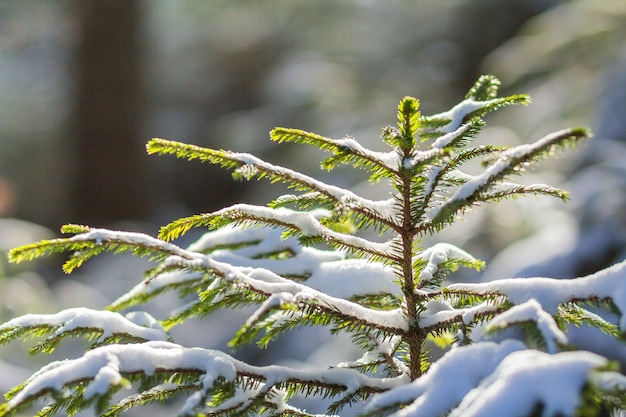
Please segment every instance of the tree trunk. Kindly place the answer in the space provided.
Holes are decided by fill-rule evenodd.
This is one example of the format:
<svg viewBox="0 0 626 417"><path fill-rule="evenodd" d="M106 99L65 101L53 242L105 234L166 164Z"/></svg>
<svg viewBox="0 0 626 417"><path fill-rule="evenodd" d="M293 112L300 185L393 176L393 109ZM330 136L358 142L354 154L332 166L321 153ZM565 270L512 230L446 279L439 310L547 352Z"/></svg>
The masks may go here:
<svg viewBox="0 0 626 417"><path fill-rule="evenodd" d="M140 136L141 118L140 48L138 36L139 5L137 0L77 0L76 6L79 13L79 44L78 49L74 149L76 158L72 194L73 221L93 225L108 224L115 221L144 219L150 206L145 166L147 159Z"/></svg>

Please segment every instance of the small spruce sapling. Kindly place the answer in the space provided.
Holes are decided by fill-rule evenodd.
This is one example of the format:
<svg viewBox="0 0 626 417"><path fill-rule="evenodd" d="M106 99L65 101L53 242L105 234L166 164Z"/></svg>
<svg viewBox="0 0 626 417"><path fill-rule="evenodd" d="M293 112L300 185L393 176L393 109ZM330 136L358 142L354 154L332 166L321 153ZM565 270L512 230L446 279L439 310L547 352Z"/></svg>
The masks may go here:
<svg viewBox="0 0 626 417"><path fill-rule="evenodd" d="M589 136L585 129L566 129L548 135L533 143L512 147L472 146L472 140L484 125L484 115L504 106L529 103L527 95L498 97L499 80L483 75L460 103L449 111L431 116L420 115L416 98L404 97L398 106L397 125L383 128L382 139L392 149L388 152L371 151L352 138L334 139L295 129L277 128L271 132L271 140L315 146L331 153L321 166L329 171L342 163L366 170L372 183L387 183L391 194L387 200L371 200L290 169L274 165L249 154L210 149L161 139L149 141L147 152L217 164L233 170L235 179L265 178L287 184L298 194L284 195L265 206L237 204L215 212L179 219L161 228L159 237L66 224L61 232L74 235L27 245L10 251L11 262L21 262L59 251L72 253L63 268L67 274L101 252L130 253L158 262L141 281L102 312L81 307L49 315L20 316L0 326L0 343L38 335L41 339L32 349L32 353L50 353L66 336L83 337L94 342L80 358L50 363L7 394L0 416L10 416L47 400L39 415L71 414L91 406L99 416L116 416L130 408L171 398L183 398L179 416L246 416L251 415L312 416L291 404L294 394L333 399L324 417L334 415L358 402L367 402L362 416L591 416L625 406L626 380L615 361L599 354L577 349L568 339L568 325L600 327L609 337L623 341L626 319L626 262L578 280L504 279L483 283L450 284L445 277L460 267L480 269L484 264L456 246L444 243L424 248L423 238L438 233L468 211L483 203L529 194L568 198L565 191L542 184L524 185L510 182L536 161ZM347 332L363 354L361 358L318 370L249 365L221 351L178 345L168 331L191 318L205 318L218 309L256 306L247 321L233 331L232 348L253 342L264 348L283 333L301 326L326 326L337 332ZM168 291L196 298L158 320L139 310L122 314ZM186 249L170 242L197 226L211 230ZM426 346L427 340L448 341L443 356L433 360ZM484 158L482 173L473 176L463 171L466 162ZM614 323L596 313L604 308L616 313ZM378 242L363 236L365 229L377 230Z"/></svg>

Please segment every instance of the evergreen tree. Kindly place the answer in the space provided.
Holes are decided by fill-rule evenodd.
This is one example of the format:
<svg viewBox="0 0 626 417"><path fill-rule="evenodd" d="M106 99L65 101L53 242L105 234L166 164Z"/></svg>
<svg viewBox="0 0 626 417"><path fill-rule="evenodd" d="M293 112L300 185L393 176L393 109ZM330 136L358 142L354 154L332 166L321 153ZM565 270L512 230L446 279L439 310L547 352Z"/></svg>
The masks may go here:
<svg viewBox="0 0 626 417"><path fill-rule="evenodd" d="M237 204L215 212L179 219L161 228L159 237L67 224L61 231L74 236L47 240L11 250L10 261L20 262L57 252L72 253L62 268L68 273L102 252L129 253L158 262L137 285L102 311L81 308L64 310L56 314L20 316L0 326L0 342L40 335L32 353L50 353L67 337L84 337L94 343L80 358L49 363L7 394L0 416L14 415L44 398L49 402L38 415L70 414L91 406L101 416L115 416L133 407L177 397L184 398L180 416L313 415L290 404L296 394L334 399L324 416L334 415L358 402L368 401L363 416L579 416L590 416L625 407L626 380L616 361L597 353L577 349L568 339L568 326L592 326L621 342L626 320L626 262L589 276L567 281L547 278L503 279L482 283L450 284L445 278L460 267L480 269L484 263L447 242L424 247L424 239L441 231L478 204L531 194L568 199L565 191L542 184L523 185L510 181L537 161L588 136L586 129L564 129L532 143L513 147L472 146L472 140L484 125L484 115L505 106L530 102L526 95L497 97L499 82L492 76L482 76L453 109L433 116L421 116L417 99L405 96L398 105L397 125L383 128L382 139L392 149L388 152L369 151L353 138L333 139L297 129L275 128L271 140L311 145L331 153L321 166L329 171L342 163L366 170L372 183L388 183L391 197L377 202L293 170L271 164L249 154L209 149L156 138L147 144L148 152L216 164L232 170L236 179L264 178L289 185L298 194L282 196L265 206ZM219 309L255 306L254 311L234 334L230 344L234 348L253 342L264 348L288 330L305 326L325 326L350 335L363 354L357 360L318 370L249 365L224 352L176 344L168 330L192 318L204 318ZM121 312L138 307L165 292L177 292L181 297L196 296L159 320L142 311ZM186 249L171 242L194 227L207 227L211 230ZM467 163L483 158L483 170L475 176L463 171ZM429 352L433 341L445 351L438 359ZM137 393L119 397L133 387Z"/></svg>

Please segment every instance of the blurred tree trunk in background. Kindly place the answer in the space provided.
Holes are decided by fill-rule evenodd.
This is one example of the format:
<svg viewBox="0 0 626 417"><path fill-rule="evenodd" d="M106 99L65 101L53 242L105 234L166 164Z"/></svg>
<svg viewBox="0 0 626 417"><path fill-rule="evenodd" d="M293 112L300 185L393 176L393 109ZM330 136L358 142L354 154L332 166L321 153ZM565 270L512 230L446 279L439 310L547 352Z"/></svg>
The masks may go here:
<svg viewBox="0 0 626 417"><path fill-rule="evenodd" d="M77 54L75 113L75 134L73 141L76 162L71 189L73 214L72 221L95 225L100 225L122 220L144 220L150 206L145 165L146 157L140 137L141 121L141 53L139 39L140 8L137 0L77 0L79 44Z"/></svg>

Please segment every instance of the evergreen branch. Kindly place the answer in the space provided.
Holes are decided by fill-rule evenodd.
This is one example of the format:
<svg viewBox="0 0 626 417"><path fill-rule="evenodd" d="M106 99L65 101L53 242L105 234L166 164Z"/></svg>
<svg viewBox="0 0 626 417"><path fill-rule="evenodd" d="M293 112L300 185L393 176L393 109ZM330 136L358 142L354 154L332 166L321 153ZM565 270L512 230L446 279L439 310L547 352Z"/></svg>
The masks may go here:
<svg viewBox="0 0 626 417"><path fill-rule="evenodd" d="M174 245L140 233L111 231L110 230L93 228L84 233L68 238L46 240L12 249L9 253L9 262L18 263L31 260L54 253L73 252L73 254L63 267L64 272L69 273L92 257L106 251L113 252L117 254L129 252L138 257L148 257L152 260L162 260L171 255L182 255L181 249Z"/></svg>
<svg viewBox="0 0 626 417"><path fill-rule="evenodd" d="M582 307L575 303L565 303L561 305L560 304L556 318L559 323L564 325L571 324L577 327L581 327L583 324L600 329L603 332L608 335L618 338L622 337L619 327L596 314Z"/></svg>
<svg viewBox="0 0 626 417"><path fill-rule="evenodd" d="M145 391L127 397L123 399L116 404L109 407L101 417L117 417L121 413L125 412L135 407L149 404L155 402L164 402L188 393L194 393L198 388L197 384L192 384L182 385L166 382Z"/></svg>
<svg viewBox="0 0 626 417"><path fill-rule="evenodd" d="M506 177L519 171L529 164L559 148L563 148L587 137L589 133L583 129L567 129L548 135L532 144L518 146L502 152L498 160L481 174L472 178L457 189L454 194L441 205L430 210L427 214L427 228L433 230L441 229L445 224L453 221L456 214L469 208L477 203L482 202L481 197L484 193L493 188L495 184L501 181Z"/></svg>
<svg viewBox="0 0 626 417"><path fill-rule="evenodd" d="M363 394L385 391L405 381L405 377L391 378L372 378L348 369L335 369L315 371L304 371L278 366L259 367L246 364L218 351L195 348L191 349L165 342L147 342L142 344L104 346L87 352L78 359L55 362L37 372L23 385L9 395L9 400L0 411L0 416L10 415L25 408L42 395L59 392L63 389L74 389L74 405L63 404L63 408L80 410L101 398L110 399L111 390L117 390L125 380L125 376L130 376L134 379L146 377L154 381L153 375L163 383L167 382L167 378L178 375L189 381L188 376L202 383L195 386L197 390L201 389L208 393L224 384L230 386L245 378L261 382L269 389L286 385L305 387L335 396L341 392ZM181 415L193 415L195 409L203 405L199 403L203 396L192 395L187 400ZM107 407L105 402L99 407ZM269 403L276 405L270 398Z"/></svg>
<svg viewBox="0 0 626 417"><path fill-rule="evenodd" d="M358 294L352 297L351 296L351 300L365 307L372 308L378 310L390 310L395 309L401 307L401 300L398 296L389 293L379 292L380 293L368 294Z"/></svg>
<svg viewBox="0 0 626 417"><path fill-rule="evenodd" d="M135 343L153 340L169 340L169 336L154 319L145 313L131 313L130 317L136 321L142 320L138 323L147 324L151 327L141 325L114 312L92 310L84 308L70 308L55 314L30 314L18 317L5 323L0 326L0 344L4 344L18 337L29 335L30 337L51 335L32 349L31 353L52 353L62 338L69 336L81 336L90 340L97 339L97 344L110 344L122 341Z"/></svg>
<svg viewBox="0 0 626 417"><path fill-rule="evenodd" d="M191 261L182 258L172 257L165 262L171 265L194 270L211 271L216 275L228 281L242 285L255 292L267 296L272 294L289 293L304 300L313 300L320 305L325 306L325 312L349 319L368 326L395 333L406 330L406 322L401 310L381 311L366 308L350 301L334 297L299 283L289 280L267 270L256 269L249 273L245 273L238 268L228 264L215 261L205 256L200 256L196 259Z"/></svg>
<svg viewBox="0 0 626 417"><path fill-rule="evenodd" d="M437 135L430 147L434 149L455 148L461 148L466 145L467 142L478 133L479 123L468 122L463 124L457 129L447 133L439 132L432 132Z"/></svg>
<svg viewBox="0 0 626 417"><path fill-rule="evenodd" d="M176 290L181 298L187 295L197 293L206 287L205 280L207 279L205 273L193 271L176 270L169 272L163 272L143 281L111 303L106 309L113 311L120 311L130 307L147 303L158 295L172 290Z"/></svg>
<svg viewBox="0 0 626 417"><path fill-rule="evenodd" d="M560 305L581 302L595 302L605 300L611 300L620 312L626 311L626 301L619 295L626 290L626 281L624 277L626 273L626 260L609 268L584 277L568 280L546 278L502 279L486 283L461 283L449 285L445 291L451 295L490 296L500 295L506 297L512 304L519 305L535 298L545 311L556 317ZM626 317L622 312L619 327L622 332L626 331Z"/></svg>
<svg viewBox="0 0 626 417"><path fill-rule="evenodd" d="M280 143L285 142L301 143L314 146L320 149L332 152L335 155L322 163L322 167L328 170L332 169L339 163L350 164L356 168L363 168L373 173L374 178L388 177L392 177L396 175L400 160L399 156L394 151L385 153L372 151L365 148L353 138L333 139L297 129L279 128L275 128L270 133L271 140L276 141Z"/></svg>
<svg viewBox="0 0 626 417"><path fill-rule="evenodd" d="M189 160L198 159L203 162L208 162L228 168L246 168L235 176L239 178L244 177L248 179L255 177L262 178L266 177L273 181L280 181L300 191L311 192L317 192L325 196L339 206L360 212L366 216L371 216L374 221L394 226L393 220L371 208L377 206L377 202L362 198L348 190L335 186L330 185L296 171L270 164L250 154L225 151L219 151L162 139L153 139L147 144L148 154L173 154L180 158L185 158Z"/></svg>
<svg viewBox="0 0 626 417"><path fill-rule="evenodd" d="M267 299L265 303L257 309L239 330L234 338L229 342L229 346L236 347L253 342L258 338L257 345L263 349L271 342L281 335L290 330L307 326L312 327L316 326L331 327L331 332L335 333L340 331L357 334L375 334L379 337L389 337L399 332L397 330L371 326L370 320L366 318L357 319L337 312L335 308L320 302L316 299L299 294L292 296L288 294L276 294ZM394 311L399 312L400 308Z"/></svg>
<svg viewBox="0 0 626 417"><path fill-rule="evenodd" d="M413 218L415 222L424 214L425 210L431 206L431 200L440 186L458 185L463 184L473 177L455 170L464 163L481 156L490 155L504 150L504 148L488 146L480 146L463 150L454 155L443 165L435 165L430 167L427 175L427 179L422 188L423 198L419 200L419 204L415 204Z"/></svg>
<svg viewBox="0 0 626 417"><path fill-rule="evenodd" d="M175 311L163 322L164 328L169 329L178 324L192 317L198 317L202 318L216 311L226 308L232 309L239 308L243 308L247 306L260 304L264 302L267 297L263 294L244 288L235 283L220 279L212 282L207 290L200 292L199 299L188 304L182 308Z"/></svg>
<svg viewBox="0 0 626 417"><path fill-rule="evenodd" d="M453 308L450 304L440 301L434 300L427 303L424 311L419 314L419 325L421 329L429 333L436 333L440 331L452 328L454 324L465 324L478 323L491 318L496 314L507 308L488 300L477 305L463 308Z"/></svg>
<svg viewBox="0 0 626 417"><path fill-rule="evenodd" d="M441 165L449 155L448 149L437 148L433 148L426 151L418 151L412 154L412 156L404 158L402 168L406 171L409 176L414 178L418 177L420 182L423 180L419 173L421 173L424 167L431 165Z"/></svg>
<svg viewBox="0 0 626 417"><path fill-rule="evenodd" d="M333 297L265 270L256 269L249 273L244 273L237 267L221 262L216 261L202 254L177 248L179 255L168 257L161 266L167 270L171 268L195 271L211 278L222 278L229 282L235 282L239 285L243 285L256 293L268 296L275 293L288 292L292 294L311 294L324 305L330 306L326 313L355 318L357 322L392 331L396 331L403 326L403 319L399 317L400 310L388 311L378 311L366 308L346 300ZM139 285L125 296L113 303L114 308L118 309L144 297L149 298L166 287L183 286L188 280L190 287L200 283L198 275L187 273L158 275L151 280Z"/></svg>
<svg viewBox="0 0 626 417"><path fill-rule="evenodd" d="M335 200L329 198L317 192L308 193L299 195L282 195L268 204L269 207L276 208L285 207L289 205L294 205L301 211L309 211L317 209L324 209L330 211L336 208L336 204Z"/></svg>
<svg viewBox="0 0 626 417"><path fill-rule="evenodd" d="M503 183L495 190L484 193L480 195L479 199L486 202L491 201L498 201L507 198L513 198L530 194L535 195L544 195L558 198L565 202L568 200L569 193L561 189L552 187L542 184L537 184L527 185Z"/></svg>
<svg viewBox="0 0 626 417"><path fill-rule="evenodd" d="M531 101L529 95L514 95L506 97L489 99L487 100L477 100L473 98L467 98L448 111L430 116L420 118L420 122L424 130L424 134L428 135L431 132L440 132L447 133L452 132L461 127L464 123L473 119L480 119L488 113L499 109L506 106L521 104L526 106ZM473 123L481 123L477 120Z"/></svg>
<svg viewBox="0 0 626 417"><path fill-rule="evenodd" d="M300 212L282 208L275 209L266 207L243 204L237 204L228 208L217 211L213 213L197 215L177 220L161 228L159 235L162 239L169 240L182 234L195 227L207 227L215 229L233 223L241 225L262 224L267 226L284 228L296 233L296 236L319 238L326 242L357 253L374 255L389 260L394 260L396 256L391 253L387 244L371 242L359 237L333 231L321 223L318 219L331 214L322 210L310 212Z"/></svg>
<svg viewBox="0 0 626 417"><path fill-rule="evenodd" d="M489 323L486 328L487 332L506 328L513 324L528 324L532 333L533 330L536 334L539 344L544 346L548 353L556 353L559 346L564 346L568 344L568 340L565 334L558 326L556 321L549 313L542 309L541 305L534 299L530 299L529 301L515 306L495 316Z"/></svg>
<svg viewBox="0 0 626 417"><path fill-rule="evenodd" d="M442 283L446 273L456 271L460 265L478 270L484 268L484 262L477 259L468 253L453 245L444 243L439 243L420 253L413 261L413 268L416 272L418 280L416 284L417 288L422 288L427 287L437 289Z"/></svg>
<svg viewBox="0 0 626 417"><path fill-rule="evenodd" d="M353 342L365 353L361 357L355 361L343 362L337 365L337 367L344 368L357 369L361 372L368 372L374 375L377 371L379 366L385 366L384 373L387 377L393 377L405 374L409 374L410 371L405 362L395 356L402 342L402 337L398 335L389 337L385 335L375 335L370 332L357 332L352 335Z"/></svg>

